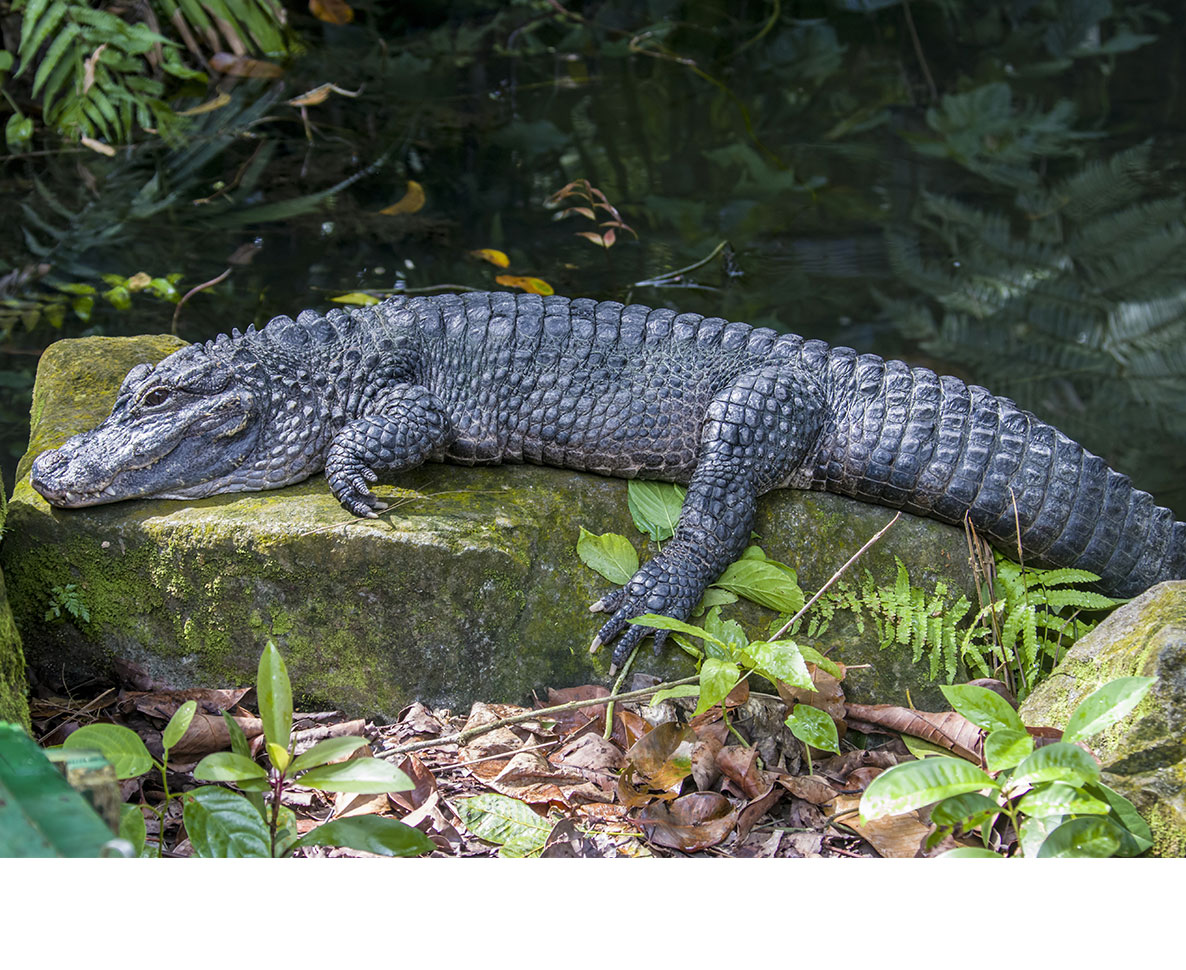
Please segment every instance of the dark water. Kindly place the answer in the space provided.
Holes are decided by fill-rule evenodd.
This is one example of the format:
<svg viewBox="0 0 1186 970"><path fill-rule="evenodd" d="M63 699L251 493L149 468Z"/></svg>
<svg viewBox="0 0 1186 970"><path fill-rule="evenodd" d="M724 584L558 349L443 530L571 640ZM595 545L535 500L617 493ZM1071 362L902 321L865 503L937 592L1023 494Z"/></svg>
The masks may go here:
<svg viewBox="0 0 1186 970"><path fill-rule="evenodd" d="M58 336L169 331L174 306L139 292L120 310L100 298L86 323L67 311L59 329L44 311L58 283L98 283L98 273L180 275L179 292L232 271L184 304L176 330L190 340L311 306L325 308L335 295L454 287L495 288L498 273L542 279L561 294L670 306L789 330L934 367L1009 395L1099 453L1186 516L1186 207L1182 166L1182 25L1153 7L1117 3L870 3L620 3L574 5L566 19L547 3L357 5L358 20L346 28L298 22L307 49L279 84L228 83L229 104L195 118L188 134L173 148L152 139L111 159L73 149L5 160L0 195L10 226L0 239L0 272L42 264L46 275L3 292L26 308L21 323L7 317L0 391L5 486L25 445L30 377L40 348ZM560 219L548 196L580 177L602 190L630 228L607 250L576 234L596 228L581 216ZM328 81L358 96L335 94L302 112L285 101ZM382 214L409 190L418 183L425 201L416 211ZM511 266L502 270L469 254L484 247L506 252ZM661 285L656 280L721 248L712 261Z"/></svg>

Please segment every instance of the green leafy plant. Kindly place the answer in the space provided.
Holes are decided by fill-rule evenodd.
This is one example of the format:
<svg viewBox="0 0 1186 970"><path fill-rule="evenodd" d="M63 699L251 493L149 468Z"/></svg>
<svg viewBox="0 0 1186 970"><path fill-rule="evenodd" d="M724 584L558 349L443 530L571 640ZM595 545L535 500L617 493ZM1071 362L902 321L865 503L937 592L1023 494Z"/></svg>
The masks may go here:
<svg viewBox="0 0 1186 970"><path fill-rule="evenodd" d="M935 827L927 846L956 831L979 832L984 848L960 848L945 855L998 857L989 847L998 819L1005 816L1017 837L1016 854L1031 857L1097 857L1138 855L1152 845L1151 832L1129 801L1100 782L1100 768L1094 758L1078 744L1120 721L1135 708L1154 682L1154 677L1126 677L1109 682L1084 699L1073 712L1059 742L1038 748L1014 708L997 693L971 684L941 688L954 709L986 732L983 749L986 771L968 761L943 755L899 764L878 775L867 788L859 805L863 821L908 812L934 803L931 819Z"/></svg>
<svg viewBox="0 0 1186 970"><path fill-rule="evenodd" d="M75 731L65 745L99 750L114 766L119 779L133 778L156 766L166 795L156 814L162 821L170 799L183 798L183 818L195 855L202 857L282 857L308 846L341 846L388 856L422 855L434 847L422 833L396 820L371 816L343 818L322 825L298 838L293 812L282 804L285 792L295 784L328 792L381 793L411 789L413 783L403 772L379 758L358 758L342 761L367 743L359 737L326 738L298 756L292 753L292 689L283 660L270 640L260 658L256 687L270 770L253 761L246 737L236 721L224 712L233 750L206 755L194 769L195 780L235 783L242 794L209 784L183 793L170 792L166 774L169 752L187 732L197 704L189 700L172 716L162 736L163 756L160 762L153 759L136 733L119 725L90 725ZM133 845L144 852L144 822L138 806L124 806L123 824Z"/></svg>
<svg viewBox="0 0 1186 970"><path fill-rule="evenodd" d="M71 140L80 140L104 154L113 154L110 145L130 141L135 126L170 137L179 131L184 120L167 102L172 93L163 76L178 82L199 81L205 87L207 75L184 62L184 47L201 57L196 38L209 37L219 46L219 29L233 33L243 47L278 56L286 52L282 8L266 0L255 0L229 5L220 0L160 0L143 6L140 22L129 22L110 9L96 8L85 0L17 0L13 10L23 13L14 80L31 74L31 96L39 101L45 123ZM31 120L16 112L5 129L10 150L23 151L32 135ZM184 46L160 33L161 23L174 25L185 42Z"/></svg>
<svg viewBox="0 0 1186 970"><path fill-rule="evenodd" d="M60 586L54 586L51 591L51 600L44 617L47 622L64 620L67 615L77 622L83 624L89 624L90 620L89 610L76 585L72 583Z"/></svg>
<svg viewBox="0 0 1186 970"><path fill-rule="evenodd" d="M1094 629L1098 621L1082 617L1081 612L1108 610L1123 602L1077 587L1098 581L1099 577L1090 571L1067 568L1044 570L1021 566L997 553L994 588L999 595L995 600L983 607L964 636L961 652L966 663L986 677L1004 670L1017 687L1020 699L1055 666L1075 640Z"/></svg>

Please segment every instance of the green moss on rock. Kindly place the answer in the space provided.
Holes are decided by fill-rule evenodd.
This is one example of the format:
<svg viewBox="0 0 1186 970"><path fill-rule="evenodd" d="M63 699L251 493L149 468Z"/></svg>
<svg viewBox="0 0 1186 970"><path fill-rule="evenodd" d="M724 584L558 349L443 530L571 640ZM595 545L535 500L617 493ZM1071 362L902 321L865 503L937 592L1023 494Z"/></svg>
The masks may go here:
<svg viewBox="0 0 1186 970"><path fill-rule="evenodd" d="M1089 741L1104 770L1104 781L1131 800L1153 828L1155 842L1153 854L1177 857L1186 853L1186 580L1160 584L1117 610L1089 634L1076 643L1048 680L1036 688L1020 709L1026 724L1063 727L1079 702L1103 684L1123 676L1153 676L1158 681L1129 717Z"/></svg>
<svg viewBox="0 0 1186 970"><path fill-rule="evenodd" d="M159 360L178 345L172 338L94 339L56 343L44 356L36 384L30 450L22 461L2 561L30 663L45 674L79 678L104 670L115 655L140 663L159 679L183 685L250 684L262 645L272 638L284 653L296 690L311 703L390 717L412 699L462 708L475 699L522 702L540 687L605 681L608 651L591 658L586 649L604 618L588 614L585 606L606 592L606 582L581 564L574 549L579 527L624 533L651 555L631 524L623 481L549 468L425 466L376 491L396 508L377 520L357 520L339 506L320 477L279 491L225 495L192 502L141 501L76 510L52 509L27 483L34 455L105 418L124 375L135 363ZM797 566L804 589L816 588L894 513L835 496L785 491L764 498L756 528L769 555ZM938 579L972 590L961 531L906 515L861 564L881 582L892 583L900 556L917 584L929 587ZM880 652L872 629L861 636L838 621L815 645L849 663L871 663L872 670L853 671L845 685L853 699L891 701L938 699L905 651ZM52 589L73 583L90 612L90 622L44 620ZM670 648L657 658L644 648L635 669L668 677L686 676L693 668L683 652ZM742 612L754 636L764 635L771 616L754 610Z"/></svg>
<svg viewBox="0 0 1186 970"><path fill-rule="evenodd" d="M22 644L9 603L3 574L0 570L0 719L21 724L28 730L30 726L24 656ZM0 544L6 528L7 503L2 490L0 490Z"/></svg>

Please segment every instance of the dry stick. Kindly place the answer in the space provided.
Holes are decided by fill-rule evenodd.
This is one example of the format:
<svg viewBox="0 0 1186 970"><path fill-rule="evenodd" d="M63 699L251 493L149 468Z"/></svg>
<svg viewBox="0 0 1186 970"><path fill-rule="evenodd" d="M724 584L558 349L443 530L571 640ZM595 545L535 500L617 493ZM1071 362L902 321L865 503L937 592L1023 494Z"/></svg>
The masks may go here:
<svg viewBox="0 0 1186 970"><path fill-rule="evenodd" d="M897 512L893 518L871 538L843 565L828 580L804 605L799 611L787 621L771 639L777 641L790 629L823 594L838 579L870 548L879 541L882 537L900 518L901 512Z"/></svg>
<svg viewBox="0 0 1186 970"><path fill-rule="evenodd" d="M499 728L535 720L554 714L606 704L612 701L626 701L637 700L662 690L698 682L699 676L686 678L620 694L613 694L603 697L574 701L548 708L536 709L435 739L411 743L384 750L381 755L385 757L451 744L462 744Z"/></svg>
<svg viewBox="0 0 1186 970"><path fill-rule="evenodd" d="M475 764L497 760L508 760L521 753L545 748L554 747L562 743L566 739L560 738L555 740L521 747L511 751L502 752L466 761L461 761L446 765L442 765L428 769L432 775L460 768L468 767Z"/></svg>

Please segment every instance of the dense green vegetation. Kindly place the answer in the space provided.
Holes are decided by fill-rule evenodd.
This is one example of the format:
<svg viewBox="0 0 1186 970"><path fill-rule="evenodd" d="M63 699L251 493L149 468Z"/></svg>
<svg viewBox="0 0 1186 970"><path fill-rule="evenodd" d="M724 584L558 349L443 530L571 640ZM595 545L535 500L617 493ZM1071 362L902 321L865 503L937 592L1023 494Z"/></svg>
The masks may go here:
<svg viewBox="0 0 1186 970"><path fill-rule="evenodd" d="M6 480L26 437L22 428L37 352L61 335L174 330L191 339L348 293L457 285L491 288L499 271L470 252L494 248L509 256L508 274L545 280L556 292L677 305L797 331L889 355L908 355L1013 396L1105 456L1182 512L1186 420L1183 189L1176 148L1184 110L1174 83L1185 41L1155 6L1123 0L722 2L715 0L586 3L353 4L350 23L327 24L301 3L217 4L159 0L133 7L68 0L0 2L8 49L0 54L6 142L0 200L21 230L0 236L0 409L9 432L1 444ZM599 188L638 238L621 231L613 248L592 245L576 219L556 219L546 200L577 178ZM728 241L720 256L690 274L658 280ZM226 8L222 23L201 22L202 11Z"/></svg>

